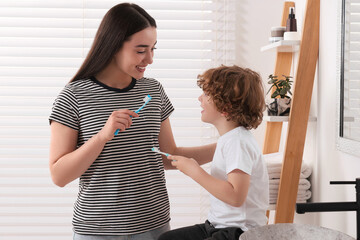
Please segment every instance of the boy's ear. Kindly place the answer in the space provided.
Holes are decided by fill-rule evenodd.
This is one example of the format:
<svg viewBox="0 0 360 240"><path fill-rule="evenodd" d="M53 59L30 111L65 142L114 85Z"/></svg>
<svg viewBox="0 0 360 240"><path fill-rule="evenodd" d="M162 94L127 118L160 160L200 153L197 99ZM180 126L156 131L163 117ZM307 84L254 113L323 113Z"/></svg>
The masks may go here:
<svg viewBox="0 0 360 240"><path fill-rule="evenodd" d="M223 110L221 113L222 116L227 117L228 117L229 113L227 111L226 113L226 108L224 109ZM229 108L227 109L231 109L231 105L229 103L225 105Z"/></svg>
<svg viewBox="0 0 360 240"><path fill-rule="evenodd" d="M221 116L227 117L229 114L227 112L223 112L222 111Z"/></svg>

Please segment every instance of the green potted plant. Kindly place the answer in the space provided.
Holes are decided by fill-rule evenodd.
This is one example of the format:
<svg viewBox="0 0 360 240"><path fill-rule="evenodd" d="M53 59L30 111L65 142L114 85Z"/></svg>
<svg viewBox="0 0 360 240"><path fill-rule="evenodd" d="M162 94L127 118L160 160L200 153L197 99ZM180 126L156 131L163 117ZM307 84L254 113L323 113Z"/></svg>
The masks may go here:
<svg viewBox="0 0 360 240"><path fill-rule="evenodd" d="M268 78L268 82L271 86L268 91L267 94L269 94L272 90L271 97L272 101L268 104L267 105L268 115L271 116L288 116L290 112L291 101L291 97L290 97L292 94L291 90L291 86L293 82L291 79L292 78L291 76L281 75L285 78L281 79L278 79L278 77L271 74L270 74Z"/></svg>

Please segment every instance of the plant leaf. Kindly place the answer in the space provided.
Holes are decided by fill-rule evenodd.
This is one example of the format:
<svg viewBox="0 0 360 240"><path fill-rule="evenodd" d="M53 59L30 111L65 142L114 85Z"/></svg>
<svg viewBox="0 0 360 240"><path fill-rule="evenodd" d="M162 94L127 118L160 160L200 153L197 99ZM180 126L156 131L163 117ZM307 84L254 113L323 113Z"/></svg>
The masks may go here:
<svg viewBox="0 0 360 240"><path fill-rule="evenodd" d="M272 87L270 87L266 94L266 95L269 94L270 90L271 92Z"/></svg>
<svg viewBox="0 0 360 240"><path fill-rule="evenodd" d="M271 96L272 98L276 98L279 94L279 93L276 89L276 92L275 90Z"/></svg>
<svg viewBox="0 0 360 240"><path fill-rule="evenodd" d="M285 96L287 92L287 90L283 88L280 90L280 95L283 96Z"/></svg>

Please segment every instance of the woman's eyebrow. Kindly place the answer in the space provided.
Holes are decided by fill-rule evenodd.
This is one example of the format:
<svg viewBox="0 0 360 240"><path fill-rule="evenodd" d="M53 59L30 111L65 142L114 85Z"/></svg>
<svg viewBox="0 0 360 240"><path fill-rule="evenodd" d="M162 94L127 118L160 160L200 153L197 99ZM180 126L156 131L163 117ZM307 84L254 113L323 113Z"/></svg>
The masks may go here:
<svg viewBox="0 0 360 240"><path fill-rule="evenodd" d="M149 45L139 44L141 45L137 45L134 47L139 48L146 48L151 46ZM154 44L154 47L157 43L157 40Z"/></svg>
<svg viewBox="0 0 360 240"><path fill-rule="evenodd" d="M150 46L148 45L138 45L134 47L138 48L145 48Z"/></svg>

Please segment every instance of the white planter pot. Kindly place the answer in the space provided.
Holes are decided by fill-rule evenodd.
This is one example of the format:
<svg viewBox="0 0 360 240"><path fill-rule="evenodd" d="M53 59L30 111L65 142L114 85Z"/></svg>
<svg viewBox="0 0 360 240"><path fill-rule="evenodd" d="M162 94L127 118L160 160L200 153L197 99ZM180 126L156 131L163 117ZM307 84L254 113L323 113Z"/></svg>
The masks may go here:
<svg viewBox="0 0 360 240"><path fill-rule="evenodd" d="M277 98L273 99L270 99L273 101L267 104L266 103L267 111L269 116L289 116L291 104L291 98Z"/></svg>

